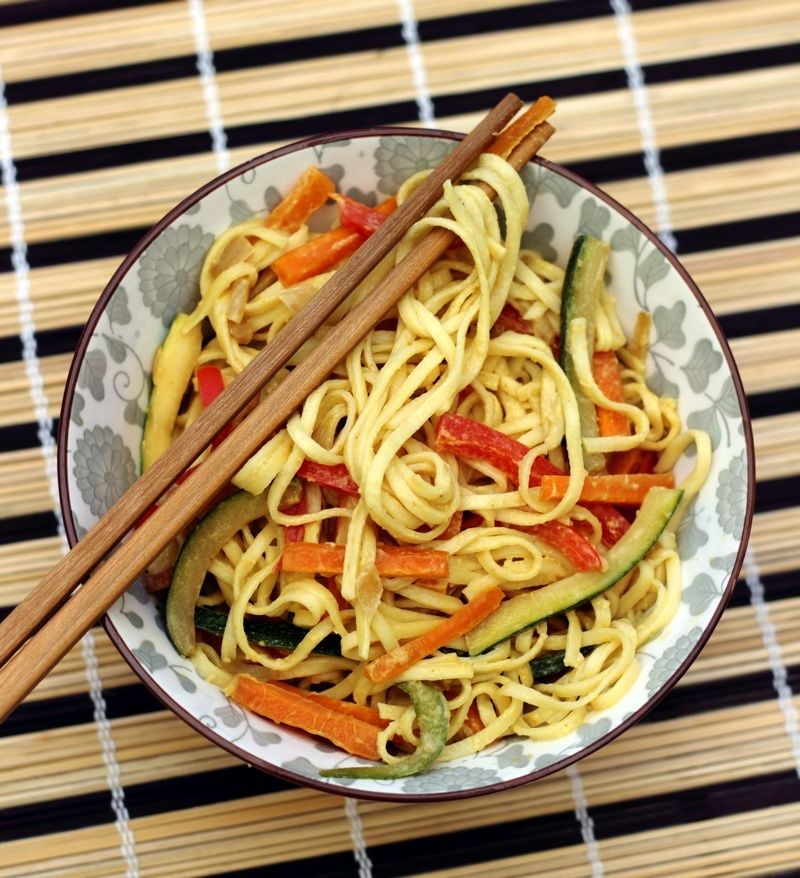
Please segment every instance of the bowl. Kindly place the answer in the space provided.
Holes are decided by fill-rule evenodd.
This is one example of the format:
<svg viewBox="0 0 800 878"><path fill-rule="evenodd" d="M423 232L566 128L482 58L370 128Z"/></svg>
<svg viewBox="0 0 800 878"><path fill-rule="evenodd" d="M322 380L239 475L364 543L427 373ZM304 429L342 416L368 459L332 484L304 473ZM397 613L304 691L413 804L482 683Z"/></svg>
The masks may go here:
<svg viewBox="0 0 800 878"><path fill-rule="evenodd" d="M685 583L680 608L667 628L638 653L642 671L632 689L614 707L595 715L567 737L544 743L508 737L480 753L402 780L386 781L319 778L318 769L341 765L345 755L329 745L247 713L201 677L172 647L153 599L138 581L110 610L103 621L110 638L149 690L202 736L250 764L296 784L366 798L412 801L464 797L501 790L546 776L597 750L635 723L670 690L700 652L723 611L740 570L752 518L754 481L752 437L743 390L733 357L712 311L676 257L636 218L602 191L561 166L536 158L522 173L532 206L524 243L564 267L575 234L588 233L611 241L610 282L626 333L631 331L637 310L647 308L654 321L648 381L657 392L677 397L683 423L709 431L714 449L712 471L677 533ZM269 208L309 164L324 168L344 192L357 198L392 194L411 173L436 165L460 137L450 132L385 127L310 138L253 159L210 181L175 207L144 236L119 267L98 301L80 339L68 377L59 426L58 471L62 508L70 544L76 543L135 479L153 356L175 314L193 309L203 257L216 236L233 223ZM677 465L679 476L692 466L686 458Z"/></svg>

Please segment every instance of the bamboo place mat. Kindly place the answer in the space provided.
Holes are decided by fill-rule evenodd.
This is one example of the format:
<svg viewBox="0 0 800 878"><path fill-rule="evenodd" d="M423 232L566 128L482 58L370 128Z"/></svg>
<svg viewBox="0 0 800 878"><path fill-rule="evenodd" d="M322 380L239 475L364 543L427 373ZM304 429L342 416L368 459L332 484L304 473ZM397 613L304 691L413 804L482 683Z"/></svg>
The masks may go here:
<svg viewBox="0 0 800 878"><path fill-rule="evenodd" d="M800 874L800 572L800 136L800 9L796 0L497 2L490 0L171 0L47 0L0 3L0 61L6 101L0 102L0 148L5 196L0 205L0 610L9 611L63 551L54 511L54 425L71 353L92 305L126 250L173 204L224 167L304 135L372 124L426 123L464 131L510 87L528 100L545 92L559 99L558 134L546 154L601 185L674 244L729 334L749 397L758 455L757 508L746 573L708 646L677 688L640 724L575 767L537 783L483 798L415 805L355 801L295 787L243 766L164 710L140 684L98 627L72 651L0 730L0 878L12 876L401 876L755 876Z"/></svg>

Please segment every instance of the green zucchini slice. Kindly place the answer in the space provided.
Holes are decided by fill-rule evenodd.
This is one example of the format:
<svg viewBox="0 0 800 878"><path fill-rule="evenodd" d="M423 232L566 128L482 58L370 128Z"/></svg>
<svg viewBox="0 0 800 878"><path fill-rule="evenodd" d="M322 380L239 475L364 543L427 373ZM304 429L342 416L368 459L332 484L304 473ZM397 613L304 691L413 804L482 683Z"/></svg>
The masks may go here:
<svg viewBox="0 0 800 878"><path fill-rule="evenodd" d="M672 516L683 494L682 490L655 487L650 489L634 521L628 530L606 555L607 570L577 573L532 591L519 594L505 601L488 617L465 636L470 655L477 655L510 636L543 620L565 612L587 601L611 587L639 562L653 547Z"/></svg>
<svg viewBox="0 0 800 878"><path fill-rule="evenodd" d="M251 522L267 515L267 492L254 496L245 491L240 491L223 500L212 509L198 522L185 541L174 567L166 602L166 618L168 634L179 653L187 658L196 650L195 608L202 584L211 563L223 546L242 528Z"/></svg>
<svg viewBox="0 0 800 878"><path fill-rule="evenodd" d="M610 250L609 244L586 235L580 235L575 240L566 271L562 291L560 336L561 340L560 363L575 393L579 411L582 436L594 438L599 434L594 403L587 397L581 387L574 367L572 321L577 318L586 319L589 362L593 354L595 318ZM603 454L587 454L584 450L584 464L588 472L600 470L604 466L605 458Z"/></svg>

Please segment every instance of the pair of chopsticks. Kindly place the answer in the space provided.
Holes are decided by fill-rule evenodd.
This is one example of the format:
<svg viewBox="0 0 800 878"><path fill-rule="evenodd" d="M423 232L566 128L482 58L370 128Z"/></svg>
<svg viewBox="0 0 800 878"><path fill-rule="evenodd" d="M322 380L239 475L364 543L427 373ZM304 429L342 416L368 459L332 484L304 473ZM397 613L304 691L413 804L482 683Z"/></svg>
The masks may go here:
<svg viewBox="0 0 800 878"><path fill-rule="evenodd" d="M355 310L350 311L333 329L311 357L306 358L269 394L199 466L200 473L173 488L151 516L122 541L145 511L174 486L175 480L210 444L212 439L243 410L262 388L400 240L413 223L422 218L440 197L446 180L457 180L487 149L504 156L519 172L555 131L546 120L556 107L552 100L543 97L503 131L523 105L519 98L509 93L357 251L251 363L54 568L0 625L0 722L13 710L177 533L192 523L209 501L288 418L359 341L364 338L420 276L444 253L456 236L442 227L429 231ZM495 195L486 184L477 183L491 198Z"/></svg>

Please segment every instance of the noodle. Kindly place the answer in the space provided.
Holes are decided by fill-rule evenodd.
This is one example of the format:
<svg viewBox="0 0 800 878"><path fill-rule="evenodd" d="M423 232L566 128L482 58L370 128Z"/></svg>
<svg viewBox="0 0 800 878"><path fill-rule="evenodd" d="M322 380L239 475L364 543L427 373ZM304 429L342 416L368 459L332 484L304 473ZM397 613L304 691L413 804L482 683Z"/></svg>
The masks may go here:
<svg viewBox="0 0 800 878"><path fill-rule="evenodd" d="M603 523L579 501L585 480L584 451L611 454L637 448L659 453L656 472L668 472L691 443L697 452L678 512L648 555L602 596L504 640L480 656L467 656L460 638L406 669L396 681L433 681L446 696L451 716L442 761L473 753L510 734L544 741L563 736L625 695L639 673L635 650L661 632L677 612L681 593L681 573L674 533L681 516L704 482L710 468L711 447L706 433L681 428L675 401L657 396L645 383L646 327L640 324L629 343L619 323L613 298L603 290L593 326L577 320L573 355L580 386L594 404L625 416L631 427L627 434L584 439L575 392L551 348L559 328L563 270L519 246L530 209L521 179L500 157L485 154L466 179L484 181L496 191L504 222L492 201L475 186L446 184L440 204L416 225L331 319L356 305L428 228L449 228L459 240L400 300L395 310L359 344L236 476L235 484L255 495L266 492L266 517L238 531L212 560L199 605L228 610L220 642L205 639L191 656L200 674L223 688L242 669L264 680L283 680L376 709L390 725L379 734L379 753L386 762L395 762L392 742L417 743L413 709L392 684L375 684L365 676L363 664L429 631L464 605L462 600L497 585L509 596L561 579L573 571L570 561L540 536L539 526L554 522L575 527L599 550ZM196 363L217 365L227 381L239 373L331 275L327 271L287 289L271 272L277 259L310 240L307 225L292 233L269 229L256 217L222 232L208 253L200 279L200 301L186 326L206 322L212 329ZM466 462L436 448L436 419L449 412L477 420L528 446L516 482L487 459ZM450 557L447 582L378 575L376 564L381 544L438 549ZM301 528L304 542L344 545L343 571L332 576L285 572L279 568L289 529ZM251 642L243 626L251 618L289 619L308 633L285 655ZM358 497L307 481L301 510L291 500L303 462L344 468L358 487ZM561 500L543 500L530 477L537 458L548 457L569 471L568 484ZM591 350L617 352L625 401L609 400L592 375ZM563 671L554 678L533 679L532 660L562 651ZM531 333L492 330L507 303L533 328ZM202 409L193 387L174 426L176 436ZM309 339L287 368L325 342L327 323ZM341 656L316 654L314 649L331 634L341 638ZM405 182L397 198L402 203L424 174Z"/></svg>

